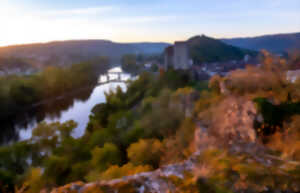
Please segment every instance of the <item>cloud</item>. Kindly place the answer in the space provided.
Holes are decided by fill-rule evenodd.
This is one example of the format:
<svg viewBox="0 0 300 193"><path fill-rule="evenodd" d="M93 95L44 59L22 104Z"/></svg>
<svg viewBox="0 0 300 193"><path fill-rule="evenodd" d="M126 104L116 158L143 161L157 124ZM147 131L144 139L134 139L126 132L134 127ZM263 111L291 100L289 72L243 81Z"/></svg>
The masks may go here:
<svg viewBox="0 0 300 193"><path fill-rule="evenodd" d="M156 23L167 22L175 20L177 18L174 16L135 16L133 17L122 17L110 19L107 19L107 22L114 24L139 24L152 23Z"/></svg>
<svg viewBox="0 0 300 193"><path fill-rule="evenodd" d="M116 7L110 6L101 6L103 7L99 7L81 8L72 9L58 10L52 10L44 12L45 15L54 16L66 16L83 15L94 15L101 14L115 10L116 10Z"/></svg>
<svg viewBox="0 0 300 193"><path fill-rule="evenodd" d="M287 3L285 1L279 0L267 0L267 3L272 7L280 7L283 3Z"/></svg>

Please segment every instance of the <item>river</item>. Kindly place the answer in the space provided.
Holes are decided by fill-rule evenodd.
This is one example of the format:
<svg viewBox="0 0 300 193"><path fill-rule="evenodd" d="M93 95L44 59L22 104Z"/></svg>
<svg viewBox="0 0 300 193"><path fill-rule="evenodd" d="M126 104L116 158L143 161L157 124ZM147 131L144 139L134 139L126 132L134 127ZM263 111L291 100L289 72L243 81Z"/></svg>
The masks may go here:
<svg viewBox="0 0 300 193"><path fill-rule="evenodd" d="M126 89L126 84L123 82L112 82L104 84L100 84L92 88L81 89L75 94L71 96L69 95L61 98L39 106L27 111L14 116L10 119L6 121L1 123L1 131L0 144L9 144L18 141L26 140L31 138L31 134L33 129L41 122L45 122L49 123L56 122L64 122L69 120L73 120L77 122L78 126L74 130L73 137L80 137L84 134L86 126L89 120L89 116L93 107L97 104L101 103L105 103L105 92L116 89L119 85L124 92ZM128 80L132 78L131 75L123 72L121 78L123 80ZM111 69L110 68L109 72L122 72L121 67L115 67ZM100 75L99 78L99 83L106 82L106 76ZM117 78L117 75L109 74L110 79L114 79Z"/></svg>

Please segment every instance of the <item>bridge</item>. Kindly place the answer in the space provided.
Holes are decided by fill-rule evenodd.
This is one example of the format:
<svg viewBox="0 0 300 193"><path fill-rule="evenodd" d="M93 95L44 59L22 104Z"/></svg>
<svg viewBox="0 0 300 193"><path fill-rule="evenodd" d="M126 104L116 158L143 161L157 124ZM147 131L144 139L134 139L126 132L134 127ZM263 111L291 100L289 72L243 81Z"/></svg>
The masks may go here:
<svg viewBox="0 0 300 193"><path fill-rule="evenodd" d="M124 79L124 75L128 75L127 74L123 72L117 72L113 71L109 72L109 70L107 73L100 76L98 81L98 85L100 85L110 83L126 83L128 79L129 80L128 76Z"/></svg>

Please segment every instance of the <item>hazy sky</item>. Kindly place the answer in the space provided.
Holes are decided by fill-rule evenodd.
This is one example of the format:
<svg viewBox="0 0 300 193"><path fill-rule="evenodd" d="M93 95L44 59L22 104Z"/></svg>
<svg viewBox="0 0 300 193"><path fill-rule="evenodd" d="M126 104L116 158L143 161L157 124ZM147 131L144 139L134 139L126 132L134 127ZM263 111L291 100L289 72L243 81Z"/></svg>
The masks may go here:
<svg viewBox="0 0 300 193"><path fill-rule="evenodd" d="M218 38L225 37L255 36L265 34L295 32L300 31L300 0L0 0L0 46L5 45L38 42L44 42L56 40L85 39L108 39L121 42L154 41L161 41L172 42L175 40L183 40L198 34L204 34Z"/></svg>

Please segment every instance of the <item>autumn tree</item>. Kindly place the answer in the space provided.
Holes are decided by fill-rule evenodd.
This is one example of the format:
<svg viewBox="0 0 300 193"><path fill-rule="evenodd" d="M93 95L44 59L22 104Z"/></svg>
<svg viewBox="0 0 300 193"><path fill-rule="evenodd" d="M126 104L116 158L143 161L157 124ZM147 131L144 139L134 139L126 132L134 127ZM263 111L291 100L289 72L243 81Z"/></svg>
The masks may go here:
<svg viewBox="0 0 300 193"><path fill-rule="evenodd" d="M156 168L159 166L160 159L162 155L163 146L161 142L159 140L155 139L142 139L135 143L131 144L127 150L127 154L130 161L132 163L135 165L150 165Z"/></svg>

